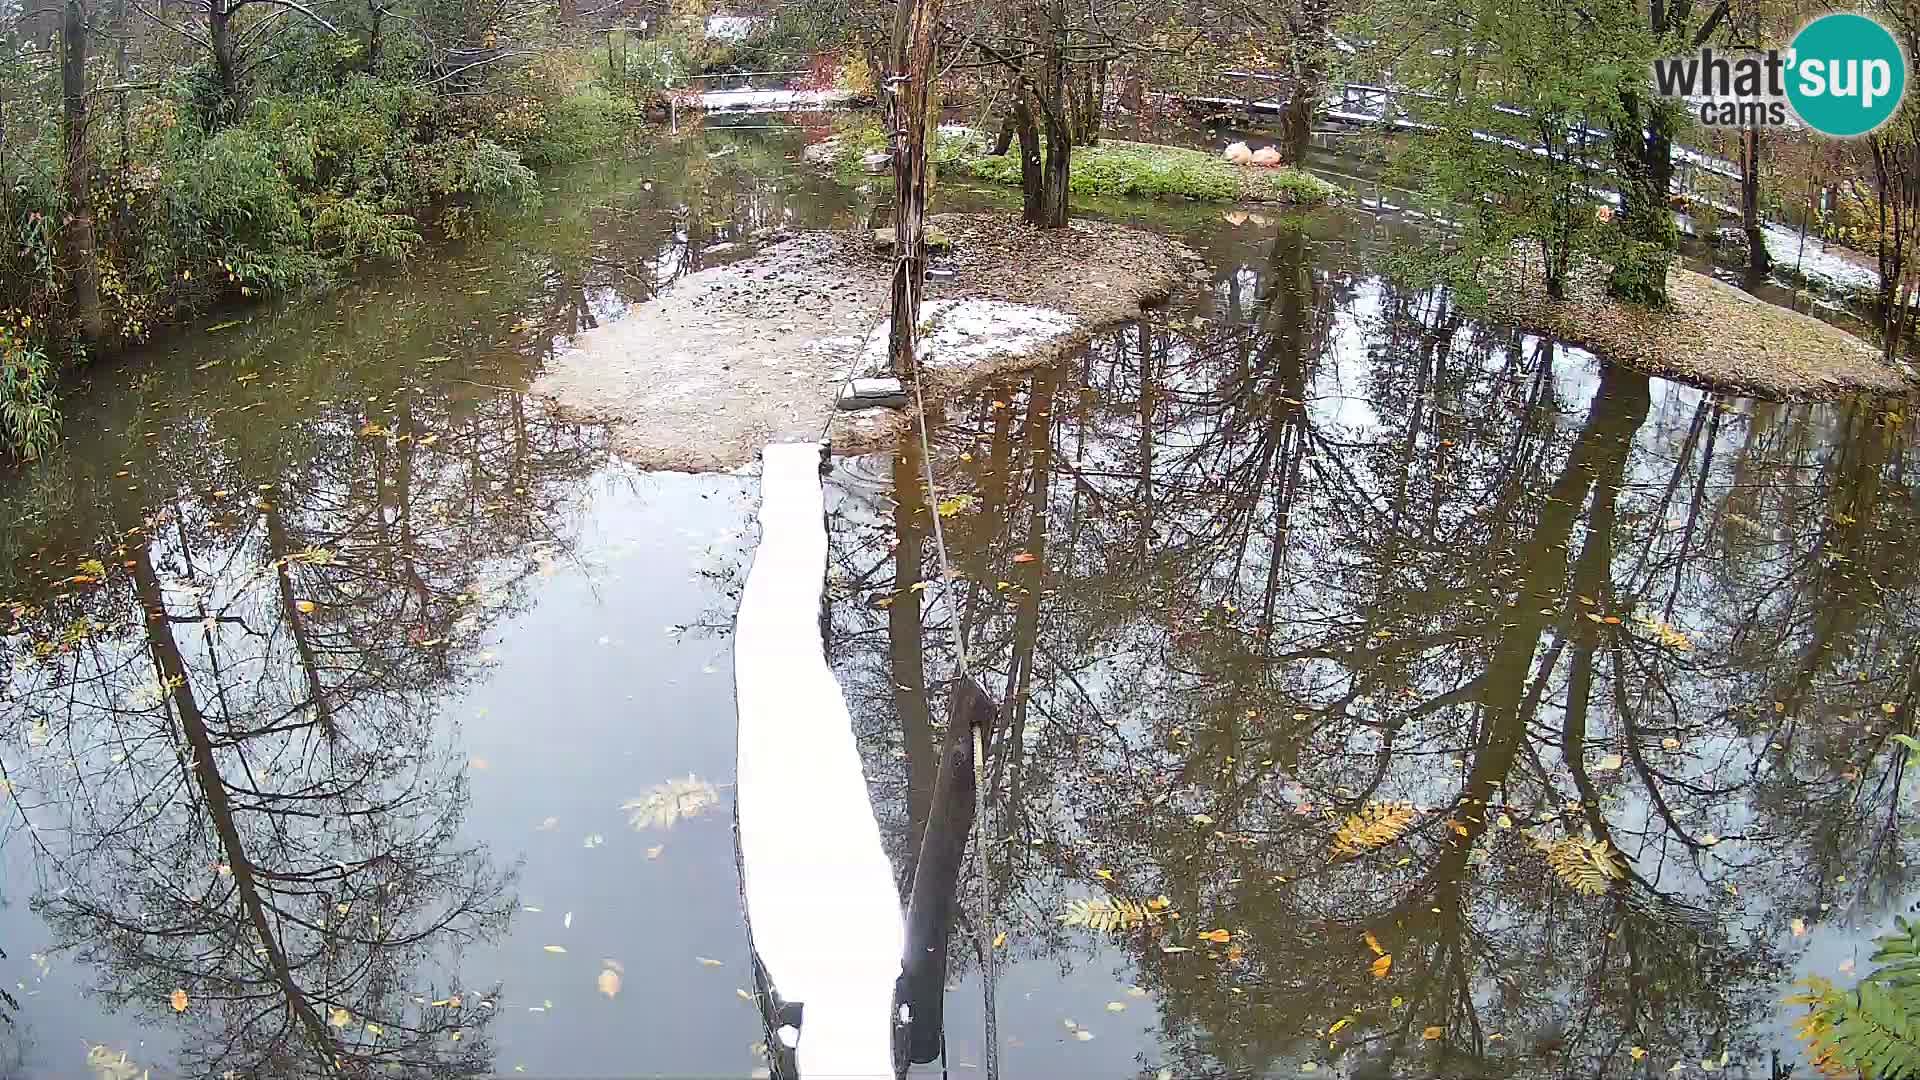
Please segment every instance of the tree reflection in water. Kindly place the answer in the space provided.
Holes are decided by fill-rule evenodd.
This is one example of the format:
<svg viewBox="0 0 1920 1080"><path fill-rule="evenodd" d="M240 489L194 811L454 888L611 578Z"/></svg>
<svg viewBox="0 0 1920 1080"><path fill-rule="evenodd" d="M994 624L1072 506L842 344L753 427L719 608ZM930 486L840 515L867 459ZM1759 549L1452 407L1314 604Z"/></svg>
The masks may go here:
<svg viewBox="0 0 1920 1080"><path fill-rule="evenodd" d="M997 904L1015 960L1074 967L1094 942L1056 919L1072 898L1169 899L1182 918L1116 937L1139 983L1161 999L1157 1048L1140 1062L1184 1077L1289 1074L1308 1061L1468 1075L1620 1075L1680 1061L1764 1061L1792 966L1790 920L1868 925L1908 889L1909 832L1897 796L1902 755L1885 752L1920 687L1920 591L1903 550L1915 541L1910 427L1873 405L1785 406L1712 396L1599 365L1558 345L1472 322L1439 293L1409 292L1362 273L1296 223L1280 229L1264 262L1228 276L1200 317L1157 315L1101 341L1072 372L1041 372L963 401L937 455L971 661L1010 693L1007 739L995 764ZM835 526L853 589L833 613L836 660L856 709L897 856L914 847L936 737L923 703L942 700L951 669L944 608L913 587L934 575L916 459L896 461L894 519L847 517ZM1342 856L1330 842L1346 817L1390 801L1419 808L1406 835L1376 851ZM1555 875L1542 847L1571 840L1613 853L1619 876L1596 896Z"/></svg>
<svg viewBox="0 0 1920 1080"><path fill-rule="evenodd" d="M109 509L93 527L102 558L82 587L20 614L9 696L33 726L26 750L5 762L20 807L32 819L43 881L31 899L62 949L91 964L107 1006L162 1016L182 1007L187 1030L172 1068L192 1075L484 1075L496 1071L489 1027L499 989L460 981L461 947L500 936L514 908L515 871L460 836L469 787L442 705L489 665L480 645L491 624L525 606L527 580L569 540L553 530L576 517L582 477L605 458L590 434L529 413L518 393L463 400L402 394L387 417L338 416L340 427L380 429L263 460L299 462L262 485L244 462L211 455L157 513Z"/></svg>

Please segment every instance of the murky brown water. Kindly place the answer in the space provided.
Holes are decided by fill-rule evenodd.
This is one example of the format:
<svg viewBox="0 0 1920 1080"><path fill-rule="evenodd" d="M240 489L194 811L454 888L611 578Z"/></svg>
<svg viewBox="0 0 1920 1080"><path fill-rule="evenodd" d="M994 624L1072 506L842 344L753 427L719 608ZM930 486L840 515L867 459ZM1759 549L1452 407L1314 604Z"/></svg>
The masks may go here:
<svg viewBox="0 0 1920 1080"><path fill-rule="evenodd" d="M1599 367L1582 354L1465 319L1436 294L1401 292L1373 271L1395 230L1350 211L1295 217L1127 207L1211 256L1205 294L1110 335L1066 369L982 389L934 437L962 633L990 691L1013 701L989 846L1005 1076L1644 1076L1767 1072L1798 1060L1781 997L1799 976L1867 968L1868 939L1908 904L1909 825L1889 733L1906 727L1919 681L1912 422L1866 406L1786 407L1713 396ZM598 431L555 422L520 392L551 350L764 227L864 221L865 198L796 174L778 133L744 132L558 178L543 211L406 271L268 310L102 370L73 402L62 454L8 487L5 772L0 1075L199 1076L388 1071L424 1075L745 1076L761 1065L729 829L732 710L728 625L751 545L752 478L638 473L609 459ZM953 634L938 575L917 454L844 461L832 481L831 654L861 730L883 829L901 866L927 796ZM970 893L947 1011L951 1071L979 1062L981 1025ZM1141 905L1140 925L1097 931L1060 920L1084 901Z"/></svg>

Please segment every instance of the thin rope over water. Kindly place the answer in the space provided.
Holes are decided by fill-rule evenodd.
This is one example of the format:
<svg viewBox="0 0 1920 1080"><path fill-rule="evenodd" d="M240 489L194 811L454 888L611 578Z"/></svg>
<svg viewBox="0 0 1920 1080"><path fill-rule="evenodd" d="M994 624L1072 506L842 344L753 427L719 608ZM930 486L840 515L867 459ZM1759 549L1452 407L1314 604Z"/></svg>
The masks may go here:
<svg viewBox="0 0 1920 1080"><path fill-rule="evenodd" d="M972 730L975 777L974 868L979 899L978 946L981 957L984 1031L984 1073L987 1080L998 1080L998 1045L995 994L996 967L993 944L991 894L985 859L988 805L985 760L985 732L979 724ZM907 328L916 370L911 373L918 421L918 434L922 452L923 474L927 488L925 504L930 511L956 665L961 679L971 679L964 640L960 632L960 613L954 593L955 580L946 546L936 495L928 428L928 418L922 388L924 366L918 347L918 325ZM901 262L910 261L910 255L901 255Z"/></svg>

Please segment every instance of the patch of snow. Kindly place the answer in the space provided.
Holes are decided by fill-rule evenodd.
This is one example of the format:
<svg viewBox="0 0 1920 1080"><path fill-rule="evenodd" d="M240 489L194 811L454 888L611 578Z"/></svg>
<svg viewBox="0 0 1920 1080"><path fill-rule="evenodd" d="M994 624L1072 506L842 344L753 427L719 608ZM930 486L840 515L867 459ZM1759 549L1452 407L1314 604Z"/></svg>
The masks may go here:
<svg viewBox="0 0 1920 1080"><path fill-rule="evenodd" d="M744 898L754 948L780 998L805 1005L796 1059L804 1077L892 1078L891 1005L904 951L904 920L891 863L884 852L845 698L824 657L819 618L827 566L827 540L818 443L777 443L766 446L761 480L760 537L738 610L734 652L738 722L736 803Z"/></svg>
<svg viewBox="0 0 1920 1080"><path fill-rule="evenodd" d="M749 16L724 16L716 15L709 18L706 24L705 35L709 40L732 41L744 41L757 26L766 22L765 18Z"/></svg>
<svg viewBox="0 0 1920 1080"><path fill-rule="evenodd" d="M924 329L918 343L928 368L964 367L990 360L1031 355L1049 343L1072 332L1079 325L1076 317L1050 308L991 300L935 300L922 303L921 320ZM862 360L868 370L886 370L891 319L881 321L866 337Z"/></svg>
<svg viewBox="0 0 1920 1080"><path fill-rule="evenodd" d="M727 91L714 91L701 94L699 100L701 107L709 111L739 110L754 111L787 111L830 108L845 104L852 98L851 92L840 90L789 90L781 89L761 90L743 89Z"/></svg>
<svg viewBox="0 0 1920 1080"><path fill-rule="evenodd" d="M1851 293L1871 293L1877 289L1878 271L1828 250L1829 246L1817 237L1810 235L1805 238L1804 253L1801 247L1801 237L1797 231L1778 224L1771 224L1762 227L1762 235L1768 252L1780 270L1796 272L1812 283Z"/></svg>

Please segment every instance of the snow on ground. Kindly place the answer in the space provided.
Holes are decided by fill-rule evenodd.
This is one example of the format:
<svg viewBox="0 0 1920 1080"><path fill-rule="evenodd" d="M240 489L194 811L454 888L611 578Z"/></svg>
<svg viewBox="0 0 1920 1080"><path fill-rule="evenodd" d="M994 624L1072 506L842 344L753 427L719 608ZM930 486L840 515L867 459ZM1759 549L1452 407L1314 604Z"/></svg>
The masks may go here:
<svg viewBox="0 0 1920 1080"><path fill-rule="evenodd" d="M789 111L830 108L845 104L853 97L849 92L838 90L763 90L743 89L736 90L701 93L699 100L702 108L709 111L737 110L742 111Z"/></svg>
<svg viewBox="0 0 1920 1080"><path fill-rule="evenodd" d="M1811 235L1806 237L1803 253L1799 232L1774 223L1763 227L1763 236L1768 251L1776 264L1784 271L1795 271L1812 283L1851 293L1872 293L1877 288L1878 274L1876 270L1832 251L1825 242Z"/></svg>
<svg viewBox="0 0 1920 1080"><path fill-rule="evenodd" d="M709 40L740 41L745 40L755 27L767 21L763 18L748 16L716 16L709 17L704 34Z"/></svg>
<svg viewBox="0 0 1920 1080"><path fill-rule="evenodd" d="M1079 323L1075 316L1053 309L1000 300L932 300L922 304L921 322L925 330L920 339L920 349L928 368L964 367L999 358L1037 354L1048 342L1071 333ZM869 370L886 371L891 319L881 321L866 337L862 358Z"/></svg>

